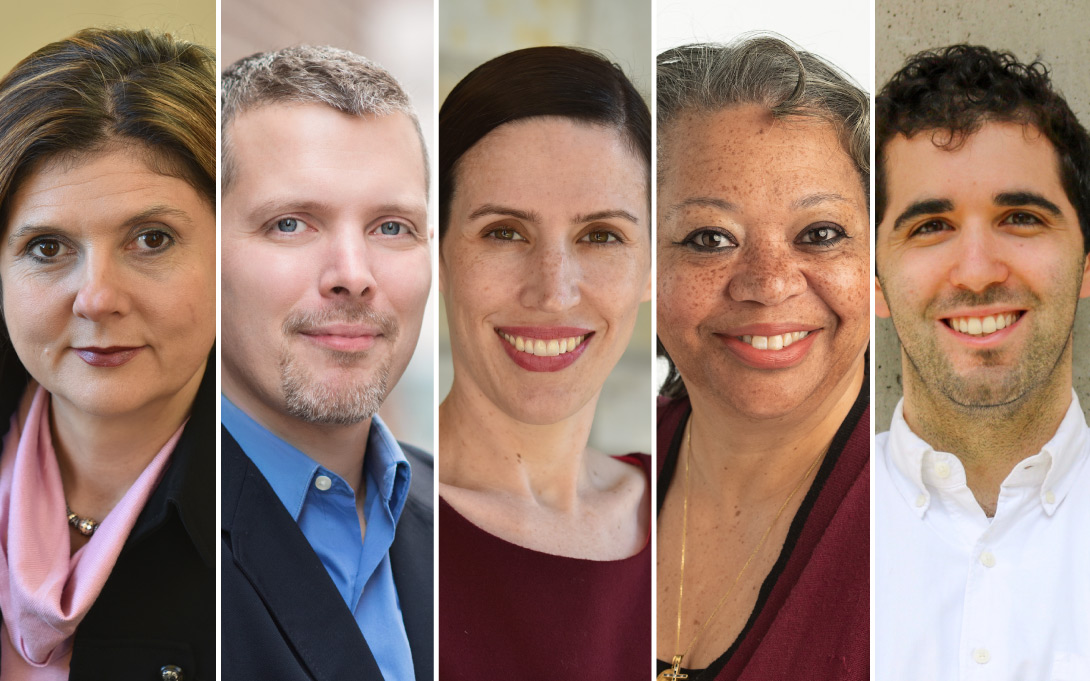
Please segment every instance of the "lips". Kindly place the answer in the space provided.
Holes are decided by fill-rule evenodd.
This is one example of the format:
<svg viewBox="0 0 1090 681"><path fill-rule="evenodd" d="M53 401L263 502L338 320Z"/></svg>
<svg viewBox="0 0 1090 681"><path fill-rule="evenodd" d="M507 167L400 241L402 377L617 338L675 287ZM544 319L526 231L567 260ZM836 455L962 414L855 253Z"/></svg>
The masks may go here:
<svg viewBox="0 0 1090 681"><path fill-rule="evenodd" d="M582 355L594 334L592 330L576 327L497 327L495 330L507 354L518 366L529 371L540 372L559 371L571 365Z"/></svg>
<svg viewBox="0 0 1090 681"><path fill-rule="evenodd" d="M993 334L1013 325L1018 322L1025 311L1017 310L976 316L970 315L963 315L945 318L942 321L953 330L963 334L979 337Z"/></svg>
<svg viewBox="0 0 1090 681"><path fill-rule="evenodd" d="M112 346L106 347L88 346L86 347L76 347L72 348L76 355L89 365L100 368L112 368L121 366L127 363L143 350L144 346Z"/></svg>
<svg viewBox="0 0 1090 681"><path fill-rule="evenodd" d="M302 329L298 332L309 341L323 348L341 352L364 352L370 349L382 334L380 330L368 325L348 324L330 324Z"/></svg>
<svg viewBox="0 0 1090 681"><path fill-rule="evenodd" d="M810 325L789 323L777 324L754 324L728 329L721 333L715 334L721 341L743 363L756 369L779 369L788 368L800 363L807 355L817 336L822 332L823 328Z"/></svg>

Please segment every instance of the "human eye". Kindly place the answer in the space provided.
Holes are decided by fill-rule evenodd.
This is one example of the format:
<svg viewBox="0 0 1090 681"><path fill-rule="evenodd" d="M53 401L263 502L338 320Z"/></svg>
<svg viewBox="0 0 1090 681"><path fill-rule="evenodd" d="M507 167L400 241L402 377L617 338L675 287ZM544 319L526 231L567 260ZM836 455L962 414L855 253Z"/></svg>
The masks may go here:
<svg viewBox="0 0 1090 681"><path fill-rule="evenodd" d="M525 241L526 239L517 231L513 228L508 226L501 226L487 231L484 236L488 238L500 241Z"/></svg>
<svg viewBox="0 0 1090 681"><path fill-rule="evenodd" d="M175 238L165 230L161 229L152 229L140 233L133 241L133 249L140 251L151 252L159 252L164 251L171 247L175 242Z"/></svg>
<svg viewBox="0 0 1090 681"><path fill-rule="evenodd" d="M1044 224L1042 220L1036 215L1032 213L1024 211L1015 211L1006 216L1001 223L1018 227L1036 227Z"/></svg>
<svg viewBox="0 0 1090 681"><path fill-rule="evenodd" d="M913 229L910 234L910 238L915 237L929 236L954 229L951 225L944 221L939 219L930 219L920 224Z"/></svg>
<svg viewBox="0 0 1090 681"><path fill-rule="evenodd" d="M294 217L284 217L278 219L272 224L271 229L283 234L293 234L305 231L307 224L301 219Z"/></svg>
<svg viewBox="0 0 1090 681"><path fill-rule="evenodd" d="M24 252L27 256L40 263L51 263L56 262L69 253L70 247L57 237L48 235L34 238L27 245Z"/></svg>
<svg viewBox="0 0 1090 681"><path fill-rule="evenodd" d="M737 248L738 244L733 235L724 230L710 229L705 228L696 230L688 235L676 245L682 245L699 252L711 252L727 250Z"/></svg>
<svg viewBox="0 0 1090 681"><path fill-rule="evenodd" d="M578 241L594 244L598 244L619 243L625 241L618 233L604 229L594 229L582 236Z"/></svg>
<svg viewBox="0 0 1090 681"><path fill-rule="evenodd" d="M796 244L824 247L831 247L848 237L844 229L837 225L832 223L819 223L806 227L796 239Z"/></svg>

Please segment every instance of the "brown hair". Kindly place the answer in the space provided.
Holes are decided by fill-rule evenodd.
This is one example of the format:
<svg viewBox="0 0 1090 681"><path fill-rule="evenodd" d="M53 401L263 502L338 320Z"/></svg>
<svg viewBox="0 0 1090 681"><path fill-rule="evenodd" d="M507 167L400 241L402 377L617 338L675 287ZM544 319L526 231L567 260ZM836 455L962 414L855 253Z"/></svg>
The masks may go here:
<svg viewBox="0 0 1090 681"><path fill-rule="evenodd" d="M85 29L66 39L46 45L21 61L0 82L0 219L5 219L10 199L26 176L45 163L65 156L96 151L111 143L134 143L147 153L147 161L155 171L183 179L214 206L215 202L215 58L212 50L162 34L120 29Z"/></svg>

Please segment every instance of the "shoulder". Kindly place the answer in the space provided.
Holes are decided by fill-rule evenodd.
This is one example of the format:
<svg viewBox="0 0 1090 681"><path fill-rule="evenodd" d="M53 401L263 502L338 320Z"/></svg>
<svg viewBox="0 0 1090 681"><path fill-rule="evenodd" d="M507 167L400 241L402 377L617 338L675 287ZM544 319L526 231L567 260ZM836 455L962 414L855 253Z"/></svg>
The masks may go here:
<svg viewBox="0 0 1090 681"><path fill-rule="evenodd" d="M434 457L430 454L419 448L404 442L397 441L410 465L412 473L409 493L410 497L430 509L433 507L434 489Z"/></svg>

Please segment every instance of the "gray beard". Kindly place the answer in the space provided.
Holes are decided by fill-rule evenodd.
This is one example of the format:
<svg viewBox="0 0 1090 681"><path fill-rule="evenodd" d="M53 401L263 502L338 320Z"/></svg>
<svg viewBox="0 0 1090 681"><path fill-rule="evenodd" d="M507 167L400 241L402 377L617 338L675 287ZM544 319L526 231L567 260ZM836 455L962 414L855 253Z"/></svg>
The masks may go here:
<svg viewBox="0 0 1090 681"><path fill-rule="evenodd" d="M282 389L288 414L309 423L335 425L349 425L359 423L370 418L378 411L388 392L389 361L376 367L371 382L335 387L321 382L307 372L306 368L285 350L281 355L279 363ZM356 353L333 353L334 358L341 366L346 366L360 359Z"/></svg>

